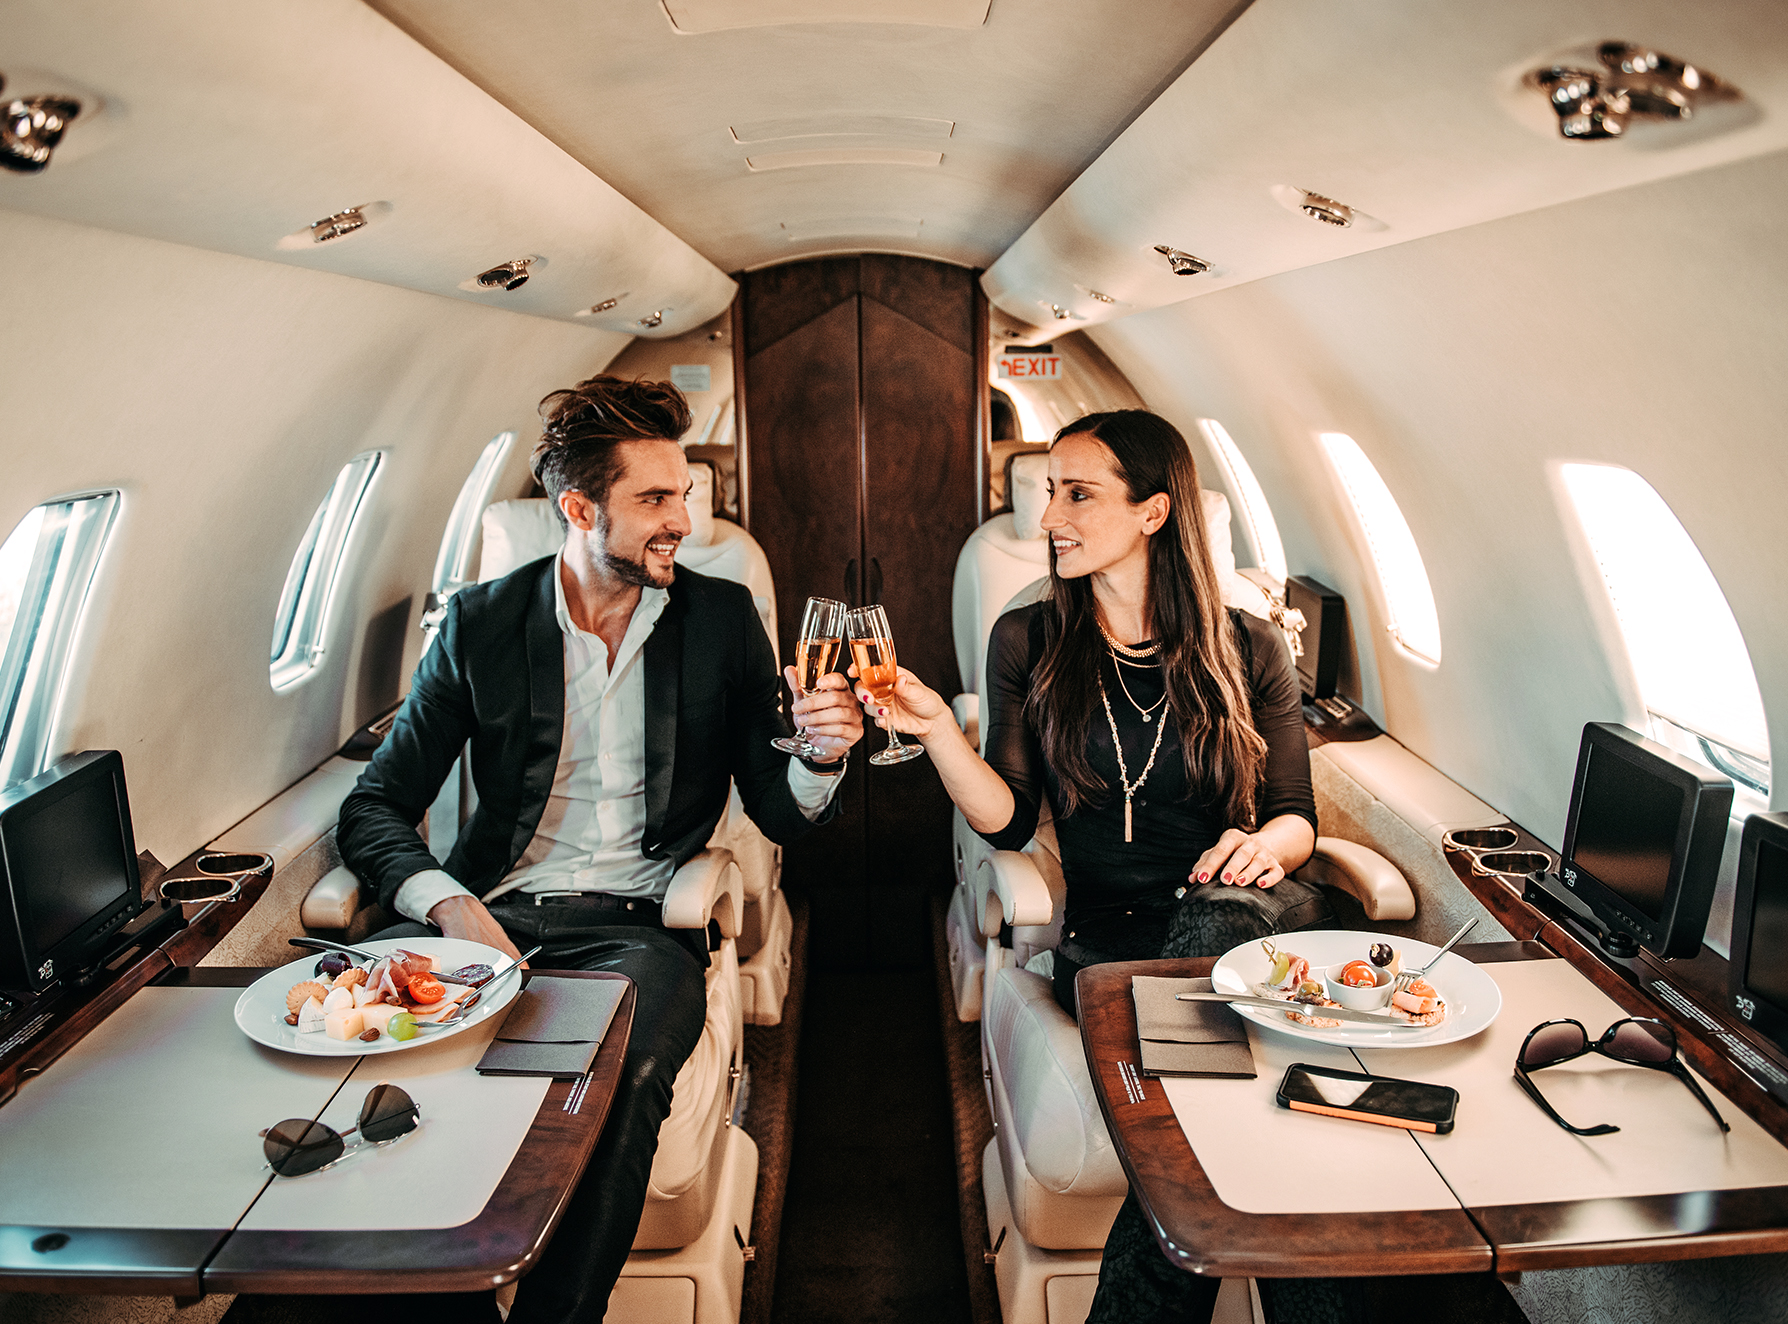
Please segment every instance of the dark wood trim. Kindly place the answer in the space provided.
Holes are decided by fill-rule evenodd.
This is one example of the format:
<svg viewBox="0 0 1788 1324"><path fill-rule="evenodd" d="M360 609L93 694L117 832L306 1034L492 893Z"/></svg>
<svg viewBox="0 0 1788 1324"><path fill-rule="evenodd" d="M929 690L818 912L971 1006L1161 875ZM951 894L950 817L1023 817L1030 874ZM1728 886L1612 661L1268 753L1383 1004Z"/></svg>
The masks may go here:
<svg viewBox="0 0 1788 1324"><path fill-rule="evenodd" d="M750 474L748 428L748 412L746 402L746 369L744 306L744 273L735 273L736 292L729 309L733 382L733 405L735 417L735 464L739 521L742 527L751 532Z"/></svg>
<svg viewBox="0 0 1788 1324"><path fill-rule="evenodd" d="M1297 1277L1480 1273L1493 1269L1492 1247L1462 1209L1389 1213L1256 1215L1223 1205L1186 1140L1159 1081L1142 1080L1142 1101L1129 1102L1118 1064L1138 1062L1139 1046L1130 982L1134 974L1180 977L1205 976L1216 962L1211 958L1103 964L1082 970L1076 979L1082 1039L1100 1107L1118 1154L1164 1255L1181 1269L1213 1276Z"/></svg>
<svg viewBox="0 0 1788 1324"><path fill-rule="evenodd" d="M230 1233L229 1229L145 1229L67 1228L0 1225L0 1291L100 1295L193 1296L202 1295L201 1268ZM68 1242L49 1252L33 1251L32 1243L45 1236L63 1236Z"/></svg>
<svg viewBox="0 0 1788 1324"><path fill-rule="evenodd" d="M1495 1247L1497 1272L1669 1261L1788 1251L1788 1187L1775 1187L1473 1208L1468 1212Z"/></svg>
<svg viewBox="0 0 1788 1324"><path fill-rule="evenodd" d="M628 988L594 1062L580 1112L567 1113L564 1106L579 1082L555 1081L548 1090L534 1122L503 1179L478 1217L456 1228L378 1232L308 1232L236 1231L203 1270L204 1291L291 1294L462 1292L489 1290L516 1279L532 1267L550 1239L602 1130L621 1074L635 1007L635 989ZM604 972L540 971L530 977L621 979L626 977Z"/></svg>
<svg viewBox="0 0 1788 1324"><path fill-rule="evenodd" d="M991 334L989 301L980 281L982 273L978 268L974 273L974 358L976 377L976 441L975 478L978 493L976 506L979 521L984 522L995 514L990 499L991 437L991 404L992 386L990 375Z"/></svg>

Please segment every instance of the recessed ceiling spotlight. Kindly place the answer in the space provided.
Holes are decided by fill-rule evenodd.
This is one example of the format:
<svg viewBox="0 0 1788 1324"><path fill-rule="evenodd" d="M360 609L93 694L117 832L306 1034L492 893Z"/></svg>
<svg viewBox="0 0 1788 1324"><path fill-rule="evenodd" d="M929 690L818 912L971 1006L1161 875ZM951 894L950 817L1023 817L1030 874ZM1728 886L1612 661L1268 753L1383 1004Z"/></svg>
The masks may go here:
<svg viewBox="0 0 1788 1324"><path fill-rule="evenodd" d="M583 318L600 315L611 311L617 307L621 301L629 297L629 292L624 292L620 295L605 299L586 308L576 311L573 316Z"/></svg>
<svg viewBox="0 0 1788 1324"><path fill-rule="evenodd" d="M0 105L0 166L18 173L38 173L46 168L69 123L81 113L81 103L69 97L54 95L11 98ZM0 75L0 88L4 88L4 78Z"/></svg>
<svg viewBox="0 0 1788 1324"><path fill-rule="evenodd" d="M359 208L350 208L313 222L309 229L312 242L319 244L335 240L365 228L368 223L365 213Z"/></svg>
<svg viewBox="0 0 1788 1324"><path fill-rule="evenodd" d="M1053 302L1048 305L1053 316L1058 320L1068 320L1072 315L1071 310Z"/></svg>
<svg viewBox="0 0 1788 1324"><path fill-rule="evenodd" d="M1154 245L1154 251L1163 255L1167 260L1172 273L1179 276L1195 276L1208 272L1212 264L1191 254L1167 245Z"/></svg>
<svg viewBox="0 0 1788 1324"><path fill-rule="evenodd" d="M1342 228L1350 227L1353 223L1353 210L1347 205L1313 192L1304 191L1304 197L1299 208L1306 216L1325 224Z"/></svg>
<svg viewBox="0 0 1788 1324"><path fill-rule="evenodd" d="M637 325L643 328L650 329L659 327L664 319L664 314L669 309L661 309L637 320Z"/></svg>
<svg viewBox="0 0 1788 1324"><path fill-rule="evenodd" d="M1694 65L1658 51L1628 42L1607 40L1595 46L1595 60L1602 68L1560 63L1531 70L1522 81L1544 94L1557 118L1560 135L1569 140L1592 141L1623 137L1633 121L1687 121L1707 103L1740 99L1737 89Z"/></svg>

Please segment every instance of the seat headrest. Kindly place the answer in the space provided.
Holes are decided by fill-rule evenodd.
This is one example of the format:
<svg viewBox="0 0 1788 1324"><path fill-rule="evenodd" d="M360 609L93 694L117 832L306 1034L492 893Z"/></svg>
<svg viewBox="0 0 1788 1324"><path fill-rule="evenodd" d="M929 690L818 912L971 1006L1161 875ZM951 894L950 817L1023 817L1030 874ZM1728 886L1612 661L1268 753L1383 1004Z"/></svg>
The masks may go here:
<svg viewBox="0 0 1788 1324"><path fill-rule="evenodd" d="M1015 455L1012 460L1008 500L1012 508L1015 535L1021 539L1041 538L1040 520L1048 501L1046 485L1048 461L1046 452Z"/></svg>
<svg viewBox="0 0 1788 1324"><path fill-rule="evenodd" d="M543 498L497 501L486 507L481 520L482 548L478 576L480 582L487 582L508 574L526 564L557 552L566 538L550 501Z"/></svg>
<svg viewBox="0 0 1788 1324"><path fill-rule="evenodd" d="M715 470L709 462L695 461L689 465L692 485L687 504L693 531L683 541L698 546L708 546L715 537L714 494Z"/></svg>
<svg viewBox="0 0 1788 1324"><path fill-rule="evenodd" d="M1200 498L1213 563L1220 583L1226 583L1237 572L1233 545L1230 505L1225 494L1209 489L1201 489Z"/></svg>

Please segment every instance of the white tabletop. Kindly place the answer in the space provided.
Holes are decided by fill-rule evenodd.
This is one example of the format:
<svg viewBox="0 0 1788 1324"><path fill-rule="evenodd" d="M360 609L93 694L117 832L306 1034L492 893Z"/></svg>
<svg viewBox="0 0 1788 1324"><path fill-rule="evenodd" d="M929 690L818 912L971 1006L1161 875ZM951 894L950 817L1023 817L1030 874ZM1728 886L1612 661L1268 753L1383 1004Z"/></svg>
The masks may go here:
<svg viewBox="0 0 1788 1324"><path fill-rule="evenodd" d="M257 1131L287 1117L314 1117L354 1066L353 1060L301 1058L259 1047L238 1031L232 1015L239 988L149 988L141 990L0 1109L0 1222L55 1227L224 1228L233 1227L269 1181Z"/></svg>
<svg viewBox="0 0 1788 1324"><path fill-rule="evenodd" d="M1488 1030L1460 1043L1428 1048L1343 1050L1248 1026L1259 1077L1253 1081L1162 1079L1178 1121L1220 1199L1234 1209L1256 1214L1421 1210L1655 1195L1788 1184L1788 1150L1704 1080L1700 1082L1733 1130L1724 1134L1684 1085L1669 1073L1624 1065L1594 1055L1534 1074L1532 1078L1560 1114L1580 1127L1609 1122L1622 1128L1617 1134L1578 1138L1560 1128L1523 1092L1513 1076L1514 1059L1529 1030L1548 1019L1576 1018L1593 1038L1628 1014L1561 958L1485 965L1504 995L1502 1013ZM1288 1064L1300 1062L1453 1086L1461 1094L1454 1133L1425 1135L1385 1126L1292 1112L1276 1105L1275 1093Z"/></svg>
<svg viewBox="0 0 1788 1324"><path fill-rule="evenodd" d="M1710 1084L1697 1079L1733 1130L1724 1134L1686 1087L1669 1073L1615 1063L1595 1054L1530 1075L1542 1094L1565 1118L1581 1128L1606 1123L1621 1127L1617 1134L1579 1138L1557 1126L1521 1089L1513 1075L1513 1063L1529 1030L1547 1020L1570 1017L1582 1023L1592 1040L1627 1013L1562 959L1505 963L1486 967L1501 987L1506 1002L1494 1026L1470 1040L1433 1049L1363 1050L1357 1053L1367 1072L1453 1085L1461 1094L1456 1130L1451 1135L1410 1137L1429 1154L1463 1204L1474 1207L1744 1188L1788 1184L1788 1150Z"/></svg>
<svg viewBox="0 0 1788 1324"><path fill-rule="evenodd" d="M326 1230L345 1231L458 1227L476 1218L496 1189L527 1134L552 1081L546 1078L480 1077L474 1069L502 1020L497 1019L436 1043L400 1052L352 1060L357 1068L320 1117L339 1132L353 1126L369 1089L383 1081L401 1086L419 1106L422 1124L411 1134L386 1146L356 1145L329 1171L274 1181L239 1224L243 1230Z"/></svg>

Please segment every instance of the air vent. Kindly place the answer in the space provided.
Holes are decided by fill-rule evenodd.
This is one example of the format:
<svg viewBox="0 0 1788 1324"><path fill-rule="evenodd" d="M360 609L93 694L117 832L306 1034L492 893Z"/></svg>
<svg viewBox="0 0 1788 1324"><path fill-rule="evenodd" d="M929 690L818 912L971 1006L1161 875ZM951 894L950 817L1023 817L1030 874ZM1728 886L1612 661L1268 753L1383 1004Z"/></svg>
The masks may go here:
<svg viewBox="0 0 1788 1324"><path fill-rule="evenodd" d="M580 310L572 315L576 317L589 317L599 315L610 311L616 308L621 300L627 298L629 294L625 292L621 295L603 300L585 309Z"/></svg>
<svg viewBox="0 0 1788 1324"><path fill-rule="evenodd" d="M755 121L732 126L729 131L734 143L744 145L804 138L853 136L916 139L951 137L955 126L954 120L908 116L829 113Z"/></svg>
<svg viewBox="0 0 1788 1324"><path fill-rule="evenodd" d="M1623 41L1604 41L1594 48L1593 59L1568 59L1532 70L1524 79L1525 85L1545 95L1556 118L1559 135L1572 142L1623 138L1634 123L1687 121L1708 104L1741 100L1737 89L1694 65L1654 49Z"/></svg>
<svg viewBox="0 0 1788 1324"><path fill-rule="evenodd" d="M918 25L962 29L984 27L992 0L661 0L661 5L673 30L681 34L697 34L731 29L792 24L872 23Z"/></svg>
<svg viewBox="0 0 1788 1324"><path fill-rule="evenodd" d="M878 216L850 216L812 219L782 222L781 226L789 242L802 242L811 240L833 238L897 238L917 240L924 222L920 218Z"/></svg>
<svg viewBox="0 0 1788 1324"><path fill-rule="evenodd" d="M1353 222L1353 211L1347 205L1321 195L1306 191L1299 209L1303 214L1321 223L1341 228L1349 228Z"/></svg>
<svg viewBox="0 0 1788 1324"><path fill-rule="evenodd" d="M1274 199L1288 211L1299 214L1324 226L1337 230L1351 230L1357 232L1381 232L1389 228L1384 222L1352 205L1323 194L1290 185L1274 185L1268 191Z"/></svg>
<svg viewBox="0 0 1788 1324"><path fill-rule="evenodd" d="M460 289L478 293L497 293L514 291L524 285L546 265L546 260L538 255L524 255L484 270L460 285Z"/></svg>
<svg viewBox="0 0 1788 1324"><path fill-rule="evenodd" d="M379 201L344 208L321 218L281 238L274 247L283 250L308 250L322 245L339 243L346 238L360 234L384 218L393 209L389 202Z"/></svg>
<svg viewBox="0 0 1788 1324"><path fill-rule="evenodd" d="M1178 276L1196 276L1209 271L1212 264L1191 254L1167 245L1158 245L1153 250L1165 257L1172 273Z"/></svg>
<svg viewBox="0 0 1788 1324"><path fill-rule="evenodd" d="M81 102L59 94L10 98L0 105L0 166L17 173L38 173L46 168L67 127L81 112ZM0 88L4 88L4 78L0 76Z"/></svg>
<svg viewBox="0 0 1788 1324"><path fill-rule="evenodd" d="M941 152L909 149L833 147L829 148L777 152L746 157L747 168L753 172L760 172L821 166L856 165L921 167L940 166L943 156Z"/></svg>

